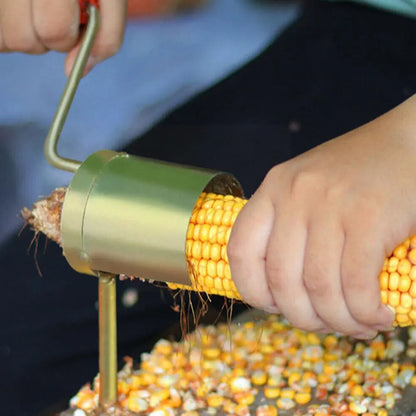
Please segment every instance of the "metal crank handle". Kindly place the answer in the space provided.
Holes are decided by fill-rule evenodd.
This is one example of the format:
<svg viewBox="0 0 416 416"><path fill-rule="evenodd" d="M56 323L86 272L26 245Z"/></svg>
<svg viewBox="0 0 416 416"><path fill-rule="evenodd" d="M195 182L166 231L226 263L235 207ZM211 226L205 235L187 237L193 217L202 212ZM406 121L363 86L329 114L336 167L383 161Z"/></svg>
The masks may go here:
<svg viewBox="0 0 416 416"><path fill-rule="evenodd" d="M57 149L59 139L71 105L79 83L81 79L93 44L98 30L99 22L98 0L79 0L81 9L80 20L81 24L88 22L78 53L67 81L48 133L44 145L44 153L47 160L51 165L59 169L71 172L76 172L82 162L60 156Z"/></svg>

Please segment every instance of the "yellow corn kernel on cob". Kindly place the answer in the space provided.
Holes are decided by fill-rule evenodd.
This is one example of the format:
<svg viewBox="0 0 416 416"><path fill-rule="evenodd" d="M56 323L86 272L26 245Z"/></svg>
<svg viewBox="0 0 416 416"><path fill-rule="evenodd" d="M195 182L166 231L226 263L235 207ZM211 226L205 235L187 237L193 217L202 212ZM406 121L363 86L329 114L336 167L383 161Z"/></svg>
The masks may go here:
<svg viewBox="0 0 416 416"><path fill-rule="evenodd" d="M185 251L192 286L173 284L169 283L168 286L173 289L186 289L216 295L222 295L229 298L241 300L241 296L238 292L232 280L227 255L227 245L232 227L238 214L247 202L247 200L229 195L221 195L203 192L197 200L188 226Z"/></svg>
<svg viewBox="0 0 416 416"><path fill-rule="evenodd" d="M229 195L221 195L203 192L200 196L192 213L187 233L186 246L186 257L192 286L173 284L169 283L168 286L173 289L186 289L216 295L221 295L234 299L242 300L232 280L227 255L227 245L233 224L247 200ZM401 326L416 325L416 235L399 245L385 261L383 269L379 276L382 302L393 307L396 313L395 325Z"/></svg>

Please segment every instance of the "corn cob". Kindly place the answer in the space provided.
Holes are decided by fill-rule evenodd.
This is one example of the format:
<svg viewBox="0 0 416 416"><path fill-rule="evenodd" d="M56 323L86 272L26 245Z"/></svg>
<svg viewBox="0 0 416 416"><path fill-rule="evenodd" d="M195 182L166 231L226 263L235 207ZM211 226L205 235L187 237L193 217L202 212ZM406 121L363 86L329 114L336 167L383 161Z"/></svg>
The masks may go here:
<svg viewBox="0 0 416 416"><path fill-rule="evenodd" d="M229 298L241 300L241 296L238 292L232 280L227 255L227 245L234 222L247 200L229 195L225 196L211 193L202 193L195 206L188 227L186 243L186 256L191 282L190 286L169 283L168 286L173 289L184 289L218 295L223 295ZM379 276L382 302L392 307L396 312L395 325L400 326L416 325L416 235L399 245L385 261L383 268Z"/></svg>
<svg viewBox="0 0 416 416"><path fill-rule="evenodd" d="M190 286L168 283L169 288L193 290L214 295L221 295L238 300L242 299L232 280L227 255L227 245L234 222L247 200L229 195L220 195L212 193L202 193L195 206L188 226L186 242L186 257L191 282ZM386 258L382 270L379 275L382 302L389 305L394 309L396 314L395 325L400 326L416 325L416 234L402 243ZM60 220L62 205L65 195L65 189L59 187L48 198L38 201L31 210L25 208L22 212L23 218L38 232L42 232L57 243L61 245Z"/></svg>

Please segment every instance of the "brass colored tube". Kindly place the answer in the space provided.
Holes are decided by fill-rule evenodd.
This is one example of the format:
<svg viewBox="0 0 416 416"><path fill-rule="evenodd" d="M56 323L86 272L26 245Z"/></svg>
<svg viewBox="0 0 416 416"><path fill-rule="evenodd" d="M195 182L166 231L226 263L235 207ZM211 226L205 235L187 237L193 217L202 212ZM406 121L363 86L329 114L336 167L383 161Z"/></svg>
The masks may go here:
<svg viewBox="0 0 416 416"><path fill-rule="evenodd" d="M115 404L117 400L117 334L116 311L116 280L115 275L98 274L99 286L99 365L100 381L99 404L103 407L107 407Z"/></svg>
<svg viewBox="0 0 416 416"><path fill-rule="evenodd" d="M90 155L76 172L67 191L63 205L61 223L63 252L71 267L81 273L95 275L97 270L118 275L123 274L182 284L190 284L185 252L186 234L193 208L201 192L208 187L214 192L232 194L241 196L242 192L239 184L231 175L202 169L198 169L131 155L102 150Z"/></svg>

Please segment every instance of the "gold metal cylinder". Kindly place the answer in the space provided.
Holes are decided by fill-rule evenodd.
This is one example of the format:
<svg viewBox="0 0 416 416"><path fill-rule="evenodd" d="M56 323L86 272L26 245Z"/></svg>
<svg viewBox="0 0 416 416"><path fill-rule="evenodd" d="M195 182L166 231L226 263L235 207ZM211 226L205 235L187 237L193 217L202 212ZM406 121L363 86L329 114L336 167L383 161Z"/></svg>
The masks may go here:
<svg viewBox="0 0 416 416"><path fill-rule="evenodd" d="M116 295L116 280L115 276L99 275L98 282L99 280L99 371L100 377L99 404L104 407L113 406L117 400L117 340Z"/></svg>
<svg viewBox="0 0 416 416"><path fill-rule="evenodd" d="M72 267L81 273L94 274L98 271L116 274L124 274L161 281L190 284L185 255L186 234L191 214L200 193L204 190L225 194L242 195L241 187L235 178L228 174L173 164L111 151L99 151L88 158L76 172L68 189L63 206L61 226L64 254Z"/></svg>

